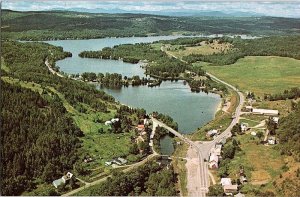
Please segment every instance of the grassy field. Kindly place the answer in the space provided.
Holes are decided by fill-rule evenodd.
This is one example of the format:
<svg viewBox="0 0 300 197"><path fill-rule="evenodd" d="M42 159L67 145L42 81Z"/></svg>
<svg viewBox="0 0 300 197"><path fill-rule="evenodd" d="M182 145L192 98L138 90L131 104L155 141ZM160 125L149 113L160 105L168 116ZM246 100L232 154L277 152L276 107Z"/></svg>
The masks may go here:
<svg viewBox="0 0 300 197"><path fill-rule="evenodd" d="M238 60L235 64L231 65L223 66L205 66L204 69L211 73L215 75L219 78L233 85L237 86L241 89L245 91L253 91L256 95L262 96L266 93L271 93L271 94L283 92L283 90L293 87L299 86L300 82L300 61L290 58L269 56L265 57L257 56L250 56Z"/></svg>
<svg viewBox="0 0 300 197"><path fill-rule="evenodd" d="M240 119L239 123L241 124L242 123L248 123L249 127L253 127L259 124L261 122L257 121L256 121L248 119Z"/></svg>
<svg viewBox="0 0 300 197"><path fill-rule="evenodd" d="M241 191L249 191L254 188L258 185L265 185L265 187L260 190L265 191L270 189L275 192L275 187L271 184L274 179L278 178L283 171L284 162L284 158L275 148L275 146L266 146L258 143L259 139L248 134L243 134L245 135L237 136L237 140L242 144L240 146L242 150L236 154L236 156L231 160L229 169L230 177L236 179L236 175L238 171L240 165L243 165L248 179L249 184Z"/></svg>
<svg viewBox="0 0 300 197"><path fill-rule="evenodd" d="M172 45L170 48L169 52L177 57L181 58L185 56L187 56L193 54L209 55L215 53L219 53L223 51L225 51L225 52L231 48L230 44L227 43L219 44L215 42L210 44L205 44L205 42L201 42L201 46L187 47L186 46L184 50L180 49L179 50L180 45Z"/></svg>

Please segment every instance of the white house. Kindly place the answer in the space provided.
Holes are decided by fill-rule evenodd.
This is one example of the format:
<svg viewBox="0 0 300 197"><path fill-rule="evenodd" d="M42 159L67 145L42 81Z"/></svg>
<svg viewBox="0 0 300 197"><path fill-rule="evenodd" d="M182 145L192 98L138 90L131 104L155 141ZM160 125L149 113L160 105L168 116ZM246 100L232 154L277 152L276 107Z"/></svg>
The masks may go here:
<svg viewBox="0 0 300 197"><path fill-rule="evenodd" d="M259 109L253 108L252 111L253 114L266 115L278 115L279 113L279 111L277 110L263 109Z"/></svg>
<svg viewBox="0 0 300 197"><path fill-rule="evenodd" d="M67 174L62 177L62 178L64 182L65 183L73 177L73 174L69 172Z"/></svg>
<svg viewBox="0 0 300 197"><path fill-rule="evenodd" d="M247 106L245 107L246 111L251 112L253 108L252 106Z"/></svg>
<svg viewBox="0 0 300 197"><path fill-rule="evenodd" d="M241 128L242 132L244 132L248 130L249 124L247 123L241 123Z"/></svg>
<svg viewBox="0 0 300 197"><path fill-rule="evenodd" d="M214 129L215 130L212 130L208 131L206 135L207 137L211 137L217 134L218 132L218 131Z"/></svg>
<svg viewBox="0 0 300 197"><path fill-rule="evenodd" d="M110 121L106 121L105 124L107 126L112 124L112 122Z"/></svg>
<svg viewBox="0 0 300 197"><path fill-rule="evenodd" d="M222 186L228 185L232 185L231 178L221 178L221 181L220 182Z"/></svg>
<svg viewBox="0 0 300 197"><path fill-rule="evenodd" d="M114 123L119 121L119 118L115 118L111 119L111 122Z"/></svg>
<svg viewBox="0 0 300 197"><path fill-rule="evenodd" d="M276 143L276 138L274 137L269 137L268 140L268 144L271 145L277 144Z"/></svg>
<svg viewBox="0 0 300 197"><path fill-rule="evenodd" d="M149 125L149 121L146 117L144 120L144 125Z"/></svg>
<svg viewBox="0 0 300 197"><path fill-rule="evenodd" d="M215 169L218 168L219 157L215 154L211 154L209 158L209 166L211 169Z"/></svg>
<svg viewBox="0 0 300 197"><path fill-rule="evenodd" d="M277 125L279 122L279 117L273 117L272 119Z"/></svg>
<svg viewBox="0 0 300 197"><path fill-rule="evenodd" d="M236 192L237 192L238 188L237 185L232 185L231 178L222 178L220 184L221 182L221 184L223 187L224 193L227 195L231 195Z"/></svg>

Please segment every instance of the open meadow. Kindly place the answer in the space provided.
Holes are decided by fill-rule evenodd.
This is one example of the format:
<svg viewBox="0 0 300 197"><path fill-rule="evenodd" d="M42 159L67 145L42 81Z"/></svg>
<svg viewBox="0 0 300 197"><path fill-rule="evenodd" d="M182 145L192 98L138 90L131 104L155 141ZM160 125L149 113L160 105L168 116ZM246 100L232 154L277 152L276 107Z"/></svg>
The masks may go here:
<svg viewBox="0 0 300 197"><path fill-rule="evenodd" d="M235 64L224 66L204 66L204 69L221 79L229 83L239 87L242 91L253 91L256 95L262 96L266 93L267 94L271 94L280 93L287 89L298 86L296 85L300 83L300 61L290 58L270 56L250 56L238 60Z"/></svg>

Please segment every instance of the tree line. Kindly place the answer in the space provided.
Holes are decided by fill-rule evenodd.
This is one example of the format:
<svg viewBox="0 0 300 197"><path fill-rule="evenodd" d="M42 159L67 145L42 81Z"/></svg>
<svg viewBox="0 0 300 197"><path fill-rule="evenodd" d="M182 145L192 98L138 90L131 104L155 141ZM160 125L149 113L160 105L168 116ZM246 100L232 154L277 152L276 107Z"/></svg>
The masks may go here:
<svg viewBox="0 0 300 197"><path fill-rule="evenodd" d="M272 95L266 95L265 94L264 99L272 101L281 100L292 99L296 99L300 97L300 89L299 87L295 87L288 90L284 90L283 93L276 94Z"/></svg>

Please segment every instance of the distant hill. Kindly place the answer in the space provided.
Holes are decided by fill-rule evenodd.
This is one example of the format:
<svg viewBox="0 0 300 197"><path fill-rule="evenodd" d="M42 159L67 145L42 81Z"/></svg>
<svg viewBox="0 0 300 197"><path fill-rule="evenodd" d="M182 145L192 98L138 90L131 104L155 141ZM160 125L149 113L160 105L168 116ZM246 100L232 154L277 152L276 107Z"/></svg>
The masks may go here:
<svg viewBox="0 0 300 197"><path fill-rule="evenodd" d="M230 13L219 11L204 11L192 10L176 11L172 10L158 11L150 11L139 10L135 11L130 11L130 13L139 14L161 15L164 16L200 16L221 17L249 17L256 16L256 17L260 16L264 16L265 15L249 12L230 12ZM97 8L93 9L81 8L70 8L66 9L62 8L58 10L60 10L91 13L107 13L112 14L129 13L129 11L120 9L105 9ZM55 11L53 10L48 10L51 11ZM54 9L57 10L59 9Z"/></svg>
<svg viewBox="0 0 300 197"><path fill-rule="evenodd" d="M139 36L181 34L189 35L210 34L231 34L270 35L275 35L300 34L300 19L271 17L262 16L248 17L248 13L237 13L225 14L221 12L206 12L198 13L198 16L167 16L150 14L122 13L115 14L109 13L87 13L85 9L78 9L75 11L64 11L60 10L52 11L20 12L5 10L2 11L2 27L3 37L9 39L34 40L67 39L81 39L111 37L122 37ZM242 17L231 17L236 14L245 16ZM182 15L187 13L183 13L177 12ZM101 11L97 9L94 11Z"/></svg>

